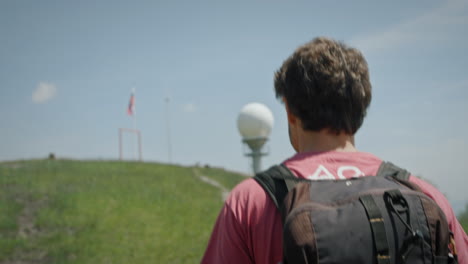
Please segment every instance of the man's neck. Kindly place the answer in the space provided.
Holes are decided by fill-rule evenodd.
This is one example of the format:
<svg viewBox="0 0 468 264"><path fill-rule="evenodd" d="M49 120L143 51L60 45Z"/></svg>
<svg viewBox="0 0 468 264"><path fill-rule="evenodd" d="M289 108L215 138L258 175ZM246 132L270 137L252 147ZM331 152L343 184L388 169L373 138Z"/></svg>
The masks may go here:
<svg viewBox="0 0 468 264"><path fill-rule="evenodd" d="M298 142L298 152L317 152L332 151L353 152L357 151L354 144L354 136L349 134L341 133L340 134L332 133L326 130L323 130L318 132L312 131L300 131L303 133L299 133Z"/></svg>

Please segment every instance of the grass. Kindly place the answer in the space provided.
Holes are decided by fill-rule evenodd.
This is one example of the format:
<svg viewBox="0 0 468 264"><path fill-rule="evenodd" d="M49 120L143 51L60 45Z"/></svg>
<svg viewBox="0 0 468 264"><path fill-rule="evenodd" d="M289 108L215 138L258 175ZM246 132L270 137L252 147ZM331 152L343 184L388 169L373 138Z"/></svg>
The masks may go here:
<svg viewBox="0 0 468 264"><path fill-rule="evenodd" d="M204 175L220 183L227 189L231 189L245 177L219 168L182 167L158 164L130 162L53 160L31 160L5 163L0 163L0 264L11 263L58 263L62 264L99 263L198 263L204 251L222 202L219 189L198 180L196 174ZM463 227L467 229L467 212L459 217Z"/></svg>
<svg viewBox="0 0 468 264"><path fill-rule="evenodd" d="M197 168L200 173L201 174L206 176L218 182L226 188L230 190L234 188L240 181L241 180L245 179L245 177L243 177L239 178L240 175L236 173L224 170L225 169L215 168Z"/></svg>
<svg viewBox="0 0 468 264"><path fill-rule="evenodd" d="M458 214L458 218L460 222L460 223L465 231L466 233L468 230L468 204L466 204L465 209L459 216Z"/></svg>
<svg viewBox="0 0 468 264"><path fill-rule="evenodd" d="M200 181L193 173L193 168L146 163L126 162L51 160L36 160L0 164L0 262L18 260L28 263L194 263L199 262L205 248L215 220L222 205L219 190ZM202 174L217 180L229 189L245 177L219 169L198 168Z"/></svg>

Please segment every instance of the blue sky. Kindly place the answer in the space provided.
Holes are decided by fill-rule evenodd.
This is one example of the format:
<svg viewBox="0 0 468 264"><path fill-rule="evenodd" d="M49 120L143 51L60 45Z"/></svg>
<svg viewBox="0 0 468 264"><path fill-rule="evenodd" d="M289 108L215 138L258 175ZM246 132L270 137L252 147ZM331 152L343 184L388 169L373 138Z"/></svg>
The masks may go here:
<svg viewBox="0 0 468 264"><path fill-rule="evenodd" d="M468 1L283 1L21 1L5 0L0 2L0 160L42 158L52 151L59 157L82 159L118 159L118 127L133 127L133 120L125 113L132 87L136 87L136 125L143 135L143 158L147 161L169 162L167 116L170 122L172 151L171 161L183 165L208 164L242 172L249 172L249 160L242 155L243 149L236 125L236 118L242 106L250 102L262 102L271 109L275 118L275 124L267 147L271 154L263 159L263 167L278 163L294 153L288 139L283 105L276 100L273 90L273 74L296 47L318 36L329 36L361 49L368 60L373 88L373 98L368 116L356 139L358 148L392 161L429 180L441 189L456 206L467 201L468 141L466 135L468 128ZM126 159L136 159L134 139L126 134L124 148Z"/></svg>

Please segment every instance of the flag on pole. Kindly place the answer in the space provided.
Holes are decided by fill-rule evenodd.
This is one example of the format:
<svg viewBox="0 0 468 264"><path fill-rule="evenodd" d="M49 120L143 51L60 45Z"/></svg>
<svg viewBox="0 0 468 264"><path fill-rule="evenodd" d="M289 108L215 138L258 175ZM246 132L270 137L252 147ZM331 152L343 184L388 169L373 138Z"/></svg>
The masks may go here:
<svg viewBox="0 0 468 264"><path fill-rule="evenodd" d="M135 111L135 93L134 89L133 89L131 94L128 107L127 112L128 115L133 116Z"/></svg>

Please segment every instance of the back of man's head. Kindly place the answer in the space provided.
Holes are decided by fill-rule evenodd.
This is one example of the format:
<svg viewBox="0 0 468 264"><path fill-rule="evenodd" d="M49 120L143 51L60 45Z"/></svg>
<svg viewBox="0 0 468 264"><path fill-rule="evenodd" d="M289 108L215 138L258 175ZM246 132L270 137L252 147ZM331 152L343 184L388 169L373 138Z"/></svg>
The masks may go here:
<svg viewBox="0 0 468 264"><path fill-rule="evenodd" d="M363 56L357 49L351 48L342 43L327 38L319 37L300 47L285 61L280 69L275 73L275 89L277 98L284 98L290 111L300 119L305 130L318 131L326 129L334 133L354 134L361 126L371 99L371 87L368 70L367 63Z"/></svg>

